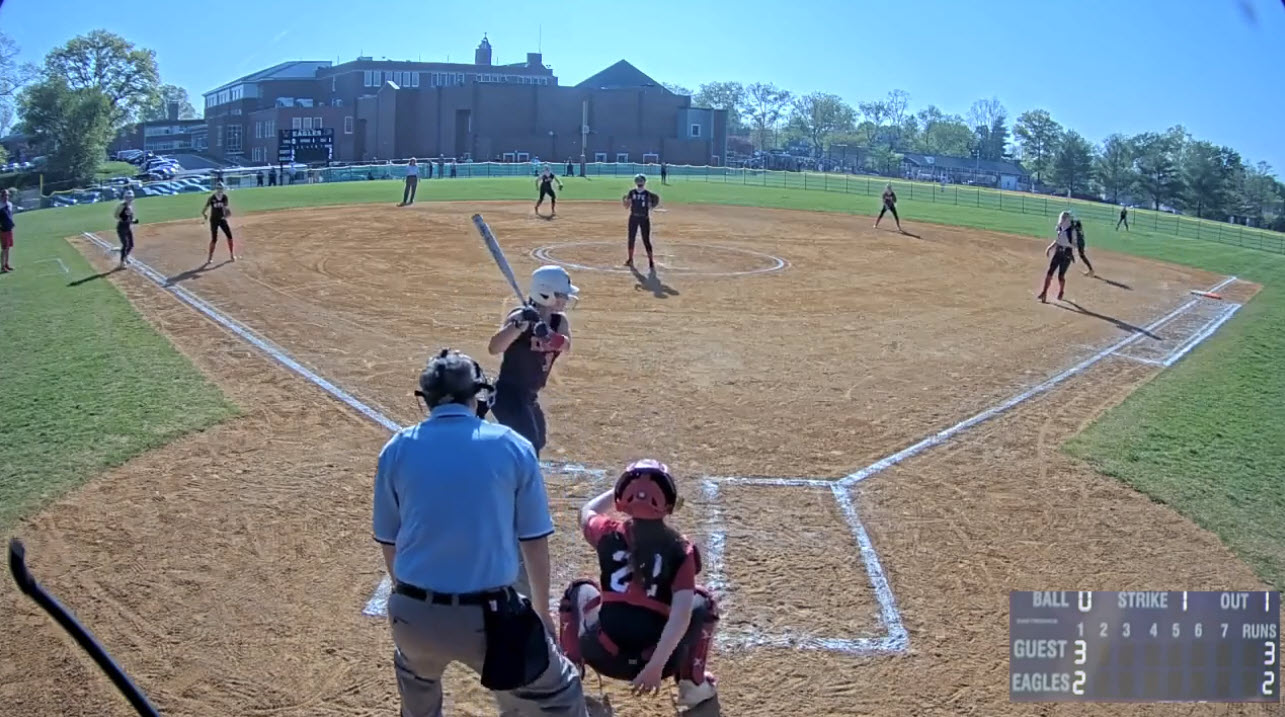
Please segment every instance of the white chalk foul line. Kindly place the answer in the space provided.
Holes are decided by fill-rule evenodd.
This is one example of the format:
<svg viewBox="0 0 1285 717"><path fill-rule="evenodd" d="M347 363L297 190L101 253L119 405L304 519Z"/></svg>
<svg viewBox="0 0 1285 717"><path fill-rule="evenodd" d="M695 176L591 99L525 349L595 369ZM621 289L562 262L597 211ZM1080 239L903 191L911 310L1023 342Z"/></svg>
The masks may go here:
<svg viewBox="0 0 1285 717"><path fill-rule="evenodd" d="M1243 305L1239 304L1232 304L1213 320L1182 345L1177 348L1161 363L1165 367L1171 366L1189 352L1197 345L1205 340L1234 314Z"/></svg>
<svg viewBox="0 0 1285 717"><path fill-rule="evenodd" d="M299 363L286 352L182 287L173 284L160 272L136 259L131 259L127 266L145 276L180 299L282 364L352 408L391 432L399 431L403 427L393 420ZM606 472L599 469L591 469L577 463L542 462L543 467L557 472L588 475L595 478L605 477ZM109 252L113 247L92 233L84 232L84 236Z"/></svg>
<svg viewBox="0 0 1285 717"><path fill-rule="evenodd" d="M888 649L903 650L908 647L908 634L904 626L892 592L871 540L860 519L846 486L833 482L831 490L851 529L880 608L880 617L888 632Z"/></svg>
<svg viewBox="0 0 1285 717"><path fill-rule="evenodd" d="M854 484L918 454L927 449L946 442L958 434L1007 411L1017 405L1056 386L1072 376L1076 375L1142 338L1148 332L1166 323L1198 303L1200 299L1194 299L1185 303L1164 317L1146 326L1142 332L1138 332L1118 341L1088 358L1045 381L1010 398L1004 402L960 422L843 478L840 483L844 485ZM1206 290L1213 293L1237 279L1233 276Z"/></svg>

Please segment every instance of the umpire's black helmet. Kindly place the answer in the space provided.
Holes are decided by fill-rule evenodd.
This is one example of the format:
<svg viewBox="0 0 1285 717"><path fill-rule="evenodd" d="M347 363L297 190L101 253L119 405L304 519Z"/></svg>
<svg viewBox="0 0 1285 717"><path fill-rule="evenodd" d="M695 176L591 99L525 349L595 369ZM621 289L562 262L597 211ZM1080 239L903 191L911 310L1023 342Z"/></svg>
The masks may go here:
<svg viewBox="0 0 1285 717"><path fill-rule="evenodd" d="M419 378L419 389L414 393L424 400L430 410L436 406L449 403L465 404L472 399L477 398L477 415L484 418L491 406L493 400L494 386L488 379L480 364L467 355L445 347L430 360Z"/></svg>

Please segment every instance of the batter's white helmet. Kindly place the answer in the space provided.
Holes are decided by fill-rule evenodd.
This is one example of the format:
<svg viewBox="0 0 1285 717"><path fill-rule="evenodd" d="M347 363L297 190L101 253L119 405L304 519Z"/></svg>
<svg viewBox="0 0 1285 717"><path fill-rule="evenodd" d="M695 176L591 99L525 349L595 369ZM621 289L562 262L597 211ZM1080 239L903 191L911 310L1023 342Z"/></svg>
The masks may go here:
<svg viewBox="0 0 1285 717"><path fill-rule="evenodd" d="M559 294L571 300L577 298L579 289L571 283L570 277L563 267L555 265L545 265L535 270L532 275L529 292L530 299L540 305L548 305L553 303Z"/></svg>

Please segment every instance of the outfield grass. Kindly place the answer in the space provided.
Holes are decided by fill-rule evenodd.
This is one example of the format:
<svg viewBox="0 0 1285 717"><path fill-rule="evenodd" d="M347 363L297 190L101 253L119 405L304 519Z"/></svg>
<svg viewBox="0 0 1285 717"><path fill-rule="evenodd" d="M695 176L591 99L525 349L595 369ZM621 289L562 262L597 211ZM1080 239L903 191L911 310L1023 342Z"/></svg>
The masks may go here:
<svg viewBox="0 0 1285 717"><path fill-rule="evenodd" d="M104 180L119 177L126 177L131 178L138 174L140 169L136 166L127 162L115 161L107 161L102 164L95 173L95 179Z"/></svg>
<svg viewBox="0 0 1285 717"><path fill-rule="evenodd" d="M1285 589L1285 440L1285 372L1276 367L1285 352L1285 256L1174 236L1140 226L1117 234L1112 223L1087 218L1086 231L1090 245L1235 275L1265 285L1262 292L1209 340L1069 443L1066 450L1213 530L1270 584ZM128 434L111 460L122 460L177 434L227 415L231 409L160 339L149 331L105 281L67 290L65 283L7 276L0 283L0 306L26 305L13 321L6 309L2 323L4 363L29 365L25 371L9 372L0 396L0 417L18 409L33 426L57 418L65 445L56 455L39 447L46 442L40 427L8 432L10 443L0 449L0 520L39 503L39 491L69 488L87 473L79 471L75 480L57 479L69 455L100 456L102 428L133 425L144 416L152 429ZM710 203L869 214L878 211L878 198L831 192L757 187L681 178L669 186L652 185L670 204ZM401 199L401 181L372 181L243 189L232 192L233 208L240 212L371 202L392 205ZM1039 274L1042 245L1051 238L1051 217L903 198L897 205L909 231L920 221L1031 235L1033 271ZM21 215L19 258L57 253L79 276L89 269L59 237L110 226L110 205L85 205ZM535 186L531 178L422 180L418 200L534 200ZM138 214L145 223L199 216L203 195L138 199ZM560 199L618 200L631 186L629 177L568 178ZM132 373L126 381L82 370L40 371L39 367L67 360L78 366L120 366ZM195 404L162 415L140 407L150 402L173 406L164 395L182 389ZM67 340L53 340L59 321L77 321ZM10 467L21 459L24 479L11 489ZM68 404L93 407L94 411L71 410ZM109 322L94 312L112 312ZM11 332L25 343L8 341Z"/></svg>
<svg viewBox="0 0 1285 717"><path fill-rule="evenodd" d="M125 297L106 280L96 279L72 287L68 283L95 275L86 260L61 238L84 227L99 228L103 222L85 212L68 209L19 214L13 262L16 272L0 276L0 530L6 530L13 522L105 470L193 430L199 430L235 414L237 409L193 365L136 313ZM55 259L60 259L70 272L64 275Z"/></svg>

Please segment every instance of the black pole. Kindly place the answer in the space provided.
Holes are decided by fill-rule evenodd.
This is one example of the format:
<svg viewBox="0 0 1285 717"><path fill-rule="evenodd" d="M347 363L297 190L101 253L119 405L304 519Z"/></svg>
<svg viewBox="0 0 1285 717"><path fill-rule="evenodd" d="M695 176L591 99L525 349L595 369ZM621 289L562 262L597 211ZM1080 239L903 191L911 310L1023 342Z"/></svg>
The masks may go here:
<svg viewBox="0 0 1285 717"><path fill-rule="evenodd" d="M10 540L8 560L10 571L20 591L29 597L58 622L93 659L130 703L141 717L160 717L160 713L151 705L143 694L92 635L54 598L41 587L30 573L25 562L25 548L19 540L15 538Z"/></svg>

